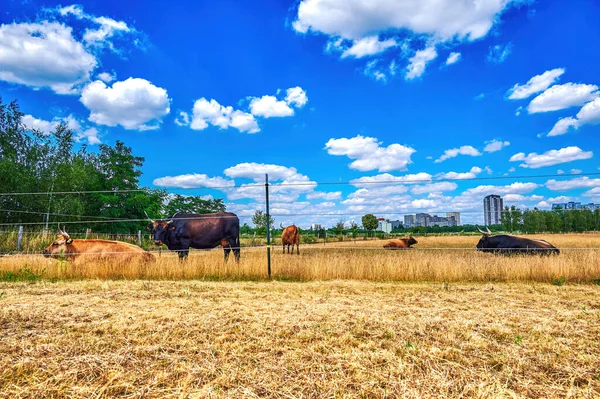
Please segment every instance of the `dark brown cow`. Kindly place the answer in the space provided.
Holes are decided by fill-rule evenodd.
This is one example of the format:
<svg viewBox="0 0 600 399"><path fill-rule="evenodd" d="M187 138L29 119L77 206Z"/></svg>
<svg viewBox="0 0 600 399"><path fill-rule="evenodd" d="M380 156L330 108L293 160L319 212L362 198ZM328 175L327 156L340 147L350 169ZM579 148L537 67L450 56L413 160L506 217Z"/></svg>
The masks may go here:
<svg viewBox="0 0 600 399"><path fill-rule="evenodd" d="M141 262L146 264L155 262L155 257L138 246L124 242L96 239L73 239L64 231L59 228L56 240L43 250L43 255L48 258L67 258L73 260L80 258L83 261L92 259L96 260L101 259L114 259L120 262Z"/></svg>
<svg viewBox="0 0 600 399"><path fill-rule="evenodd" d="M396 250L401 249L408 249L413 245L418 243L417 239L416 241L412 236L409 236L409 238L395 239L390 240L385 244L383 245L384 249Z"/></svg>
<svg viewBox="0 0 600 399"><path fill-rule="evenodd" d="M299 228L293 224L284 228L280 222L280 226L282 229L282 243L283 253L285 253L285 248L287 244L288 250L288 255L290 252L290 245L292 249L291 254L293 254L294 250L294 244L297 248L297 253L299 256L299 251L300 235Z"/></svg>

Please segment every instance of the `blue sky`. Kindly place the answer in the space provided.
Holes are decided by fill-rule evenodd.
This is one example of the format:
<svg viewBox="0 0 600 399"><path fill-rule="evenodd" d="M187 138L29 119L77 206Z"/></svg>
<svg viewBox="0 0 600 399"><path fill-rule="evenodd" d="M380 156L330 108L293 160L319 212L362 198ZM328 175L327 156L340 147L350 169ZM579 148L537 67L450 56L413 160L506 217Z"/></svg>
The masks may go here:
<svg viewBox="0 0 600 399"><path fill-rule="evenodd" d="M18 98L29 127L49 131L59 121L66 121L91 148L120 139L146 159L142 184L175 192L223 197L231 210L245 217L264 206L263 189L247 186L268 172L273 182L304 183L274 190L272 201L278 222L301 224L357 220L367 212L394 219L408 213L462 211L464 222L482 222L482 197L491 193L503 194L508 205L548 208L551 203L569 200L600 201L600 178L586 173L597 173L598 135L600 119L600 78L596 70L600 57L600 4L592 0L509 1L505 0L460 1L306 0L291 2L188 1L174 5L156 1L118 1L69 3L4 0L0 20L0 95L7 101ZM397 184L365 185L364 181L393 181ZM317 182L348 182L352 185L321 185ZM520 177L533 175L561 175L543 178ZM296 216L304 212L321 216ZM478 177L486 180L455 180Z"/></svg>

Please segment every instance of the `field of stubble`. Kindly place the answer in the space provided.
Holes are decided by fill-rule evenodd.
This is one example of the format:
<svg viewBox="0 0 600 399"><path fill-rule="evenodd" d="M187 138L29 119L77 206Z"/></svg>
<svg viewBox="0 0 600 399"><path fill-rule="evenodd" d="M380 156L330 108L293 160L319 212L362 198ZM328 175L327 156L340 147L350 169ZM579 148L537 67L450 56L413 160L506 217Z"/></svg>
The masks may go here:
<svg viewBox="0 0 600 399"><path fill-rule="evenodd" d="M294 282L105 281L91 280L70 282L0 283L0 398L188 398L221 397L316 398L336 397L487 398L543 397L548 398L600 398L600 287L596 285L566 285L495 283L436 283L422 284L361 282L357 281Z"/></svg>

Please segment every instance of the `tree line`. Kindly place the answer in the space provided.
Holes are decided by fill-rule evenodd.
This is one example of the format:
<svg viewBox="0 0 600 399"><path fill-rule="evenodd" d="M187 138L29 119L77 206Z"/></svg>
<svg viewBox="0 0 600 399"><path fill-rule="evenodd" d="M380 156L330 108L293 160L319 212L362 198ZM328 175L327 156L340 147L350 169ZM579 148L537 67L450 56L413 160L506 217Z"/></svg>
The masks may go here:
<svg viewBox="0 0 600 399"><path fill-rule="evenodd" d="M67 224L68 231L76 232L91 227L94 232L117 233L134 233L148 225L144 211L154 218L167 217L177 213L207 213L226 210L222 199L204 199L199 196L170 195L164 190L151 189L140 185L141 170L145 158L133 154L132 149L119 140L113 145L101 144L96 151L91 151L85 144L79 145L75 133L64 124L60 124L50 133L28 129L23 123L23 115L16 100L5 105L0 96L0 222L4 224L24 224L29 230L39 231L47 224L55 230L58 222L76 222ZM138 218L135 222L124 221L105 223L101 221ZM5 230L15 226L4 225L0 229Z"/></svg>

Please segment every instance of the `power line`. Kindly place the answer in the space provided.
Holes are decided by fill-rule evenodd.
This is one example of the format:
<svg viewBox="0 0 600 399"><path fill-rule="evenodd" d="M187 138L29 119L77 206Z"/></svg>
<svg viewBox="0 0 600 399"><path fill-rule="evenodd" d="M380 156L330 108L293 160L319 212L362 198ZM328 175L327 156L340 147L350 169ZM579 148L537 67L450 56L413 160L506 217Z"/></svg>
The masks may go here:
<svg viewBox="0 0 600 399"><path fill-rule="evenodd" d="M401 184L427 183L438 182L453 182L502 180L551 178L552 177L595 176L599 176L600 172L585 172L576 174L554 174L532 175L500 176L477 177L467 178L443 178L417 179L390 180L376 181L360 181L357 179L348 181L332 182L307 182L270 184L270 188L283 187L306 186L333 185L347 185L358 186L362 185ZM75 191L56 191L51 194L56 195L81 194L89 194L110 193L115 194L137 192L146 192L156 190L167 189L165 188L156 189L146 188L141 189L111 190ZM243 188L250 187L264 187L264 183L249 183L249 184L203 187L182 187L170 188L174 190L198 190L221 189ZM0 196L35 195L50 195L50 192L22 192L0 193Z"/></svg>

